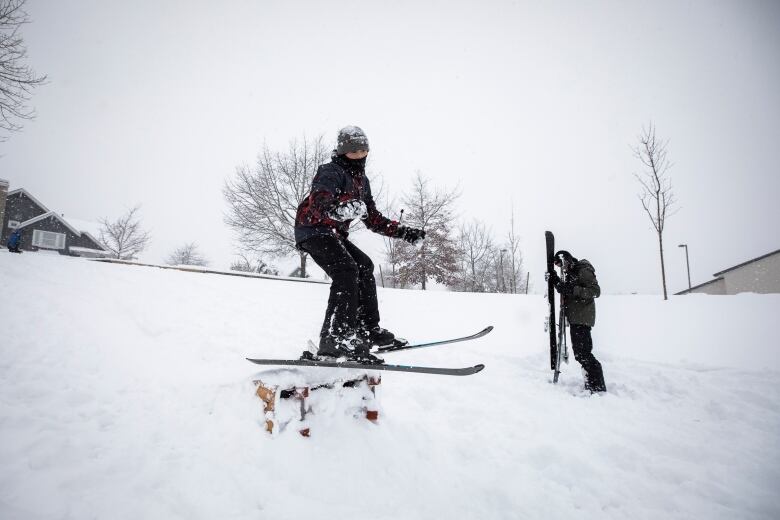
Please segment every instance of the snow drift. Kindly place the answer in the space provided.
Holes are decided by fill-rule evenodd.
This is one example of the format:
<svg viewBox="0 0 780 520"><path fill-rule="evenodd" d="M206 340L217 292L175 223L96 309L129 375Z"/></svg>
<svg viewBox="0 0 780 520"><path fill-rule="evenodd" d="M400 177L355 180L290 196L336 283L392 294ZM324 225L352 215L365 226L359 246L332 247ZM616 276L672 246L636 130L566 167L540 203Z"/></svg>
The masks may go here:
<svg viewBox="0 0 780 520"><path fill-rule="evenodd" d="M260 370L244 357L296 357L307 339L317 336L328 286L106 264L48 255L0 253L0 496L0 519L108 518L112 519L495 518L653 519L658 518L779 518L776 486L780 479L780 358L775 332L780 299L777 295L683 296L664 303L659 297L606 296L599 299L594 351L603 364L609 393L600 397L586 395L576 362L564 367L559 385L551 385L546 335L542 327L547 304L541 296L460 294L379 289L383 325L410 339L422 341L475 332L490 323L497 328L487 337L473 342L394 355L392 361L443 366L487 365L482 373L465 378L385 373L381 387L382 414L378 424L348 418L304 439L293 432L272 437L263 431L263 413L251 382Z"/></svg>

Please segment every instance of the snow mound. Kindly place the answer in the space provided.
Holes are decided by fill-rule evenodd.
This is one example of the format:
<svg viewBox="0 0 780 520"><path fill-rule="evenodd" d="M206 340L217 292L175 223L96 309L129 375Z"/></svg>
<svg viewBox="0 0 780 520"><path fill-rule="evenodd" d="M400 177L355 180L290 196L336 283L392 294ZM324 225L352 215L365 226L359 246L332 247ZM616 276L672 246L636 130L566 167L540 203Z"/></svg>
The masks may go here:
<svg viewBox="0 0 780 520"><path fill-rule="evenodd" d="M543 297L390 290L379 291L384 326L415 342L473 333L492 323L493 333L473 342L386 356L396 362L440 366L487 365L483 373L463 378L396 373L383 374L379 392L382 409L378 423L346 417L313 427L310 439L294 434L271 436L264 431L264 414L253 383L259 372L244 357L293 357L318 333L328 286L109 264L49 255L0 253L0 326L0 519L112 518L226 518L390 518L767 519L780 517L776 488L780 478L780 364L775 329L778 295L683 296L664 303L659 297L606 296L599 299L594 351L604 366L609 393L598 397L585 394L577 363L564 367L559 385L551 385Z"/></svg>

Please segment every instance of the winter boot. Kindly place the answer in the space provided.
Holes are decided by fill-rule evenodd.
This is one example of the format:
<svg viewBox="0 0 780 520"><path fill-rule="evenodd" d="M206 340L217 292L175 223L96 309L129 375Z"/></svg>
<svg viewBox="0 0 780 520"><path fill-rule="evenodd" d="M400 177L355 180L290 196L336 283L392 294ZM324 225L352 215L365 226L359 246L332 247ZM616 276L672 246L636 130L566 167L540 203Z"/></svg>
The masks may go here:
<svg viewBox="0 0 780 520"><path fill-rule="evenodd" d="M583 366L583 372L585 383L585 389L591 392L591 394L596 393L602 393L607 391L606 385L604 379L602 367L600 363L594 358L592 363L589 363L587 371Z"/></svg>

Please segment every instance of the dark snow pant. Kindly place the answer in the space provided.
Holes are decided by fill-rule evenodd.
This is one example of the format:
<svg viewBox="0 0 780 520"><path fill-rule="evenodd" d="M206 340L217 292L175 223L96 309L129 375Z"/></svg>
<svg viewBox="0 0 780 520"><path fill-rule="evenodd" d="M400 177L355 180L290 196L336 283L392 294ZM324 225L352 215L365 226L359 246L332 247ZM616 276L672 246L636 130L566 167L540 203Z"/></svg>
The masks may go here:
<svg viewBox="0 0 780 520"><path fill-rule="evenodd" d="M308 253L332 280L327 308L321 333L321 337L331 334L337 337L344 337L357 331L358 327L369 329L379 324L379 315L375 279L373 273L373 264L370 258L356 246L347 240L333 235L317 235L306 240L299 245L300 249Z"/></svg>
<svg viewBox="0 0 780 520"><path fill-rule="evenodd" d="M587 389L593 392L599 392L606 391L602 367L599 362L592 353L593 346L591 334L591 327L587 325L574 324L570 324L570 328L573 350L575 359L579 362L585 373L585 385Z"/></svg>

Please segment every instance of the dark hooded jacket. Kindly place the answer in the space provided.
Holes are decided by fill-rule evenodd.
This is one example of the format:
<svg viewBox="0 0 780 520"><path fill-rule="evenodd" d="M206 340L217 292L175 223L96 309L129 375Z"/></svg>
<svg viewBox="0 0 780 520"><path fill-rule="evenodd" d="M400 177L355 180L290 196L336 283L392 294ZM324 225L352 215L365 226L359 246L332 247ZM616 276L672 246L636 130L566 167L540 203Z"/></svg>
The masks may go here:
<svg viewBox="0 0 780 520"><path fill-rule="evenodd" d="M335 234L343 238L347 237L351 220L340 222L331 218L331 213L339 204L353 200L361 201L366 205L367 215L362 219L367 228L377 233L392 237L397 237L399 223L383 216L378 210L372 195L369 182L364 170L365 160L352 160L334 153L331 162L319 166L309 193L298 207L294 232L297 245L316 235L330 235Z"/></svg>
<svg viewBox="0 0 780 520"><path fill-rule="evenodd" d="M566 281L572 283L573 287L572 293L564 298L564 308L565 314L570 323L591 326L595 326L595 304L594 299L600 296L600 289L593 266L586 259L575 261L568 271Z"/></svg>

